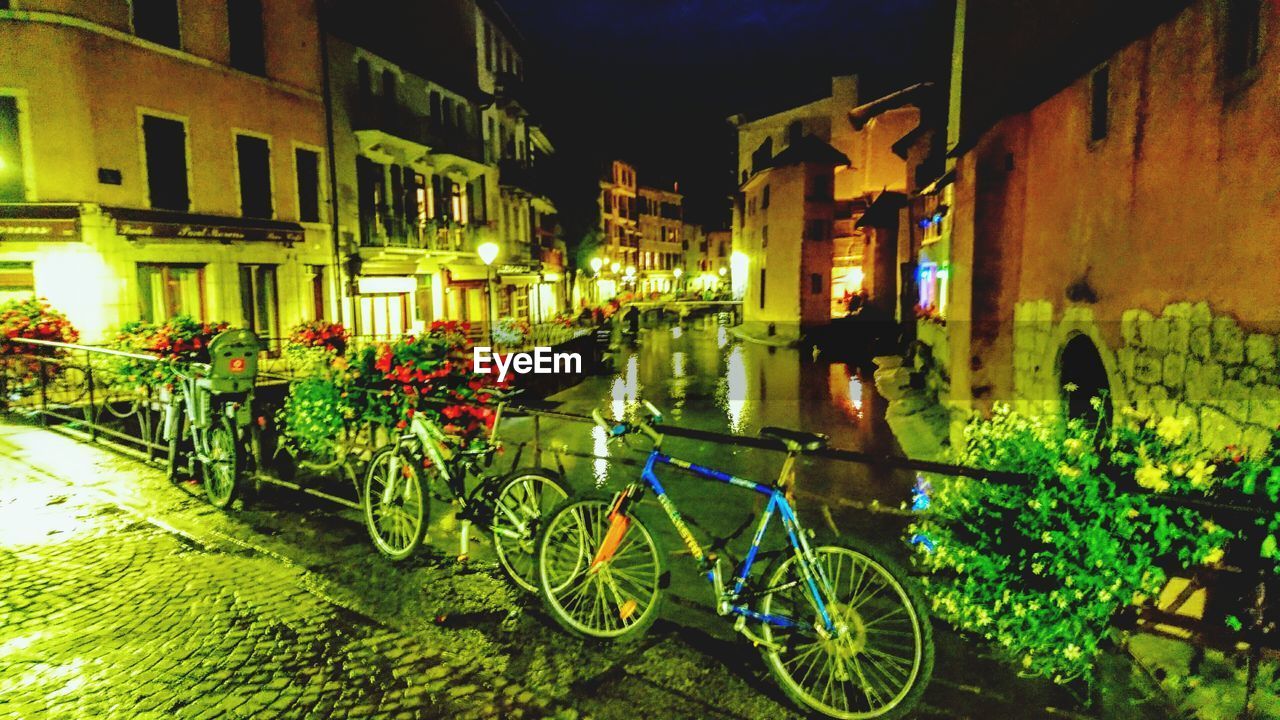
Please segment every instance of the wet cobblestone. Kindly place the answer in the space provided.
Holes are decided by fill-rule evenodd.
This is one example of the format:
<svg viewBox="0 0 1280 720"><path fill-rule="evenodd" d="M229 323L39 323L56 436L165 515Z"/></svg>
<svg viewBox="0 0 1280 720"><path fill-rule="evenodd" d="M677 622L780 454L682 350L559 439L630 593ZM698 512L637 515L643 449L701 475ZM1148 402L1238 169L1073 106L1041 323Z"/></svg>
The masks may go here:
<svg viewBox="0 0 1280 720"><path fill-rule="evenodd" d="M0 717L187 718L452 717L544 716L531 695L513 695L477 672L472 659L447 653L332 604L301 587L299 570L268 557L212 551L134 516L89 493L68 499L65 486L7 462L0 481L5 517L18 520L0 528L0 691Z"/></svg>

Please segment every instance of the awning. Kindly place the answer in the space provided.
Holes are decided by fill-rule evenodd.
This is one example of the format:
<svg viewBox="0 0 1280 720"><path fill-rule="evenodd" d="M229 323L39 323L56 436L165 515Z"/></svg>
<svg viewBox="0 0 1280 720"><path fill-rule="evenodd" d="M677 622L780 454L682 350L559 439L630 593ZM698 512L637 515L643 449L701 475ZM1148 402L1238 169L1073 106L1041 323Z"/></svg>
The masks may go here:
<svg viewBox="0 0 1280 720"><path fill-rule="evenodd" d="M182 213L168 211L105 207L104 211L114 218L117 232L130 239L141 238L209 240L227 243L232 241L296 243L305 241L305 229L297 223L265 219Z"/></svg>
<svg viewBox="0 0 1280 720"><path fill-rule="evenodd" d="M879 228L895 227L899 219L898 211L906 205L906 196L901 193L893 192L882 192L872 203L854 226L858 228L868 227Z"/></svg>
<svg viewBox="0 0 1280 720"><path fill-rule="evenodd" d="M35 204L19 203L17 204L0 204L0 241L72 241L79 240L79 227L80 207L76 204L59 203L55 204Z"/></svg>
<svg viewBox="0 0 1280 720"><path fill-rule="evenodd" d="M956 175L955 168L952 168L920 190L917 195L922 196L932 194L949 184L955 181Z"/></svg>

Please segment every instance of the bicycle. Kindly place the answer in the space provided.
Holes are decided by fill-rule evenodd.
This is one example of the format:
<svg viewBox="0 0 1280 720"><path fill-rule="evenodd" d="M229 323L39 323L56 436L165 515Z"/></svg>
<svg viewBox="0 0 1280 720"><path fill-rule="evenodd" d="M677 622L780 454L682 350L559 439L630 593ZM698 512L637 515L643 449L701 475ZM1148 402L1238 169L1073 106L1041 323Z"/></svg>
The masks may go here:
<svg viewBox="0 0 1280 720"><path fill-rule="evenodd" d="M188 363L189 374L175 364L172 369L178 381L175 395L165 409L164 438L167 442L167 464L169 480L177 481L181 445L190 440L187 472L193 475L192 461L199 463L206 497L219 510L229 507L237 495L240 478L246 471L253 457L250 439L253 391L256 378L256 362L260 344L256 336L249 330L228 330L209 341L210 363Z"/></svg>
<svg viewBox="0 0 1280 720"><path fill-rule="evenodd" d="M931 629L924 603L898 566L868 547L811 546L789 499L798 455L825 447L827 436L771 427L763 428L760 435L779 441L788 453L774 485L753 482L661 453L663 435L653 427L663 416L650 402L643 403L650 417L633 423L608 423L597 409L592 416L612 441L638 432L653 441L640 478L611 497L570 499L547 515L537 544L539 593L559 625L582 637L613 641L635 639L657 619L666 581L664 557L650 529L632 512L647 488L652 491L700 572L711 582L717 614L735 617L734 629L762 650L766 664L786 695L803 708L834 718L902 718L914 708L931 676L934 658ZM718 557L705 552L655 474L656 465L670 465L695 475L759 493L768 498L747 554L727 584ZM780 516L789 549L763 589L756 589L751 572L762 557L760 546L775 514Z"/></svg>
<svg viewBox="0 0 1280 720"><path fill-rule="evenodd" d="M500 446L497 434L503 413L515 393L488 391L499 399L492 428L482 448L455 450L457 442L424 412L414 413L404 433L373 456L366 474L362 502L367 527L377 550L395 562L411 556L423 540L429 516L429 499L425 492L431 479L436 479L437 499L458 503L463 521L461 557L466 557L470 522L489 530L500 565L516 584L531 592L535 590L533 552L539 521L546 510L568 497L558 476L542 469L519 469L502 476L487 475L482 469L490 466ZM430 471L430 477L424 483L423 472ZM468 478L475 480L468 491Z"/></svg>

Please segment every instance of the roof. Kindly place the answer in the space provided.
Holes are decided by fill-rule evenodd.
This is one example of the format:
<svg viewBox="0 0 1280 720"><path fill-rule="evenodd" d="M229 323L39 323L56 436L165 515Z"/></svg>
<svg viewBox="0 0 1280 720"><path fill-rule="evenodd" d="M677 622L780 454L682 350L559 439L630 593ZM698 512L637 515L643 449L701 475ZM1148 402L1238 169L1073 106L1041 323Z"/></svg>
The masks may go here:
<svg viewBox="0 0 1280 720"><path fill-rule="evenodd" d="M910 105L918 106L923 102L929 100L934 86L931 82L917 83L856 107L849 111L849 118L855 130L860 130L873 118L887 111Z"/></svg>
<svg viewBox="0 0 1280 720"><path fill-rule="evenodd" d="M907 197L902 193L887 191L880 193L855 224L855 228L871 227L878 228L891 227L897 224L899 218L898 211L907 204Z"/></svg>
<svg viewBox="0 0 1280 720"><path fill-rule="evenodd" d="M849 158L828 143L813 135L804 135L773 157L765 166L767 168L782 167L807 163L813 163L837 165L851 165Z"/></svg>

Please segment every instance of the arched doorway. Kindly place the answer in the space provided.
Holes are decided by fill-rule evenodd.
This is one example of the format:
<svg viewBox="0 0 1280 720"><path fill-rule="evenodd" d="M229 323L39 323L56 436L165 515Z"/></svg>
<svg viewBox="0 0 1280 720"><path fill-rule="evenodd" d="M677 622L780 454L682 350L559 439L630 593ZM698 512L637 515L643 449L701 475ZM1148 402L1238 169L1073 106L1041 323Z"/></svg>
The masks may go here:
<svg viewBox="0 0 1280 720"><path fill-rule="evenodd" d="M1060 359L1060 384L1064 394L1067 417L1083 419L1091 423L1101 419L1105 422L1110 422L1112 414L1112 403L1108 376L1099 352L1090 338L1083 334L1076 334L1070 338L1064 347ZM1103 397L1101 412L1094 408L1091 400L1095 397Z"/></svg>

